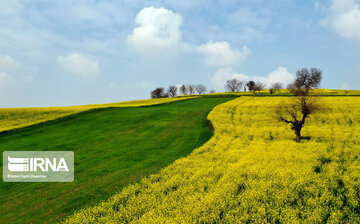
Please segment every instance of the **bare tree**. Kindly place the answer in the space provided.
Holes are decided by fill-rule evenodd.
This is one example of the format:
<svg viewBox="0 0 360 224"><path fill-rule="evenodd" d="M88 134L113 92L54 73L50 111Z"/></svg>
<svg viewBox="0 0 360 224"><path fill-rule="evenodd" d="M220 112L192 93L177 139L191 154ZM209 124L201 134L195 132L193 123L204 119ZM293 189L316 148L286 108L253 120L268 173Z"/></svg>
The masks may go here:
<svg viewBox="0 0 360 224"><path fill-rule="evenodd" d="M189 85L187 86L189 94L191 95L195 94L195 86L193 85Z"/></svg>
<svg viewBox="0 0 360 224"><path fill-rule="evenodd" d="M265 84L259 81L257 83L256 81L254 88L253 86L253 90L254 94L256 90L257 91L260 93L260 91L264 90L265 86Z"/></svg>
<svg viewBox="0 0 360 224"><path fill-rule="evenodd" d="M227 80L225 87L225 89L229 92L233 92L240 91L241 87L242 89L243 83L243 82L235 78L233 79Z"/></svg>
<svg viewBox="0 0 360 224"><path fill-rule="evenodd" d="M317 101L317 96L302 95L304 96L295 96L290 98L290 103L278 106L276 113L276 117L278 121L281 121L291 125L291 129L295 132L297 142L301 142L301 131L305 123L307 118L312 114L318 111L320 107Z"/></svg>
<svg viewBox="0 0 360 224"><path fill-rule="evenodd" d="M199 84L195 86L196 92L199 94L204 94L207 90L206 86L202 84Z"/></svg>
<svg viewBox="0 0 360 224"><path fill-rule="evenodd" d="M276 93L275 92L280 90L281 88L282 90L282 83L278 82L271 84L270 89L269 88L270 94Z"/></svg>
<svg viewBox="0 0 360 224"><path fill-rule="evenodd" d="M165 93L164 88L156 88L155 90L151 91L151 98L164 98L169 96Z"/></svg>
<svg viewBox="0 0 360 224"><path fill-rule="evenodd" d="M246 83L246 86L249 91L254 91L255 86L255 82L254 81L250 81Z"/></svg>
<svg viewBox="0 0 360 224"><path fill-rule="evenodd" d="M175 97L177 94L177 90L179 89L175 86L169 86L168 90L167 91L168 95L171 97Z"/></svg>
<svg viewBox="0 0 360 224"><path fill-rule="evenodd" d="M181 85L179 89L180 90L180 94L183 95L187 95L188 94L187 87L185 85Z"/></svg>
<svg viewBox="0 0 360 224"><path fill-rule="evenodd" d="M217 92L213 89L211 89L209 93L214 93Z"/></svg>
<svg viewBox="0 0 360 224"><path fill-rule="evenodd" d="M275 115L277 120L284 122L291 125L291 129L295 132L297 142L301 142L301 131L308 117L312 114L320 110L321 107L317 100L317 96L311 95L309 93L311 89L318 88L320 84L322 78L322 74L321 70L313 68L310 73L308 69L302 69L297 71L296 76L296 80L288 86L290 92L294 94L294 96L290 98L290 102L284 104L277 107Z"/></svg>
<svg viewBox="0 0 360 224"><path fill-rule="evenodd" d="M297 71L296 74L296 80L288 86L289 91L295 95L307 95L311 89L315 89L319 87L321 82L322 76L322 72L320 69L316 68L311 68L310 71L308 69L304 68L302 69Z"/></svg>

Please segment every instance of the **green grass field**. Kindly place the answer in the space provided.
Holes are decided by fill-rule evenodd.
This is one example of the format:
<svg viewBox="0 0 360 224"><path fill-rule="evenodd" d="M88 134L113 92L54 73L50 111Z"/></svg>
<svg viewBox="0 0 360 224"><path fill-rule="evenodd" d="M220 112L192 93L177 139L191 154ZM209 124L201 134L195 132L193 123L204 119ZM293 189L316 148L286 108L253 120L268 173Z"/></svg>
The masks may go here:
<svg viewBox="0 0 360 224"><path fill-rule="evenodd" d="M99 203L119 191L125 186L139 180L143 177L155 172L171 163L175 160L188 154L208 140L212 134L206 122L206 116L215 105L231 100L231 98L198 98L155 106L132 108L115 108L95 109L44 123L0 134L0 151L75 151L75 180L71 183L7 183L2 181L0 185L0 223L50 223L60 221L77 210Z"/></svg>

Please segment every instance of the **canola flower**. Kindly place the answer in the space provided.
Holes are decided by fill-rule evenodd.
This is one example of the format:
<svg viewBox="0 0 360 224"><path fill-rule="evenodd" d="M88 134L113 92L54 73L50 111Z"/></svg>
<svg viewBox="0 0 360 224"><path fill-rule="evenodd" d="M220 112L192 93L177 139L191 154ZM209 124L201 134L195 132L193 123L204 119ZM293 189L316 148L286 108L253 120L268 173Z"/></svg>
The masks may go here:
<svg viewBox="0 0 360 224"><path fill-rule="evenodd" d="M142 100L128 101L124 102L103 104L94 104L79 106L57 107L50 107L28 108L0 108L0 132L3 131L19 128L55 119L77 113L92 109L112 107L137 107L155 105L165 103L193 98L195 97L179 97L175 98L165 98Z"/></svg>
<svg viewBox="0 0 360 224"><path fill-rule="evenodd" d="M271 115L276 105L282 102L287 97L241 97L232 101L216 106L208 116L215 128L215 134L209 141L186 157L178 160L161 171L125 188L117 194L96 206L80 210L63 222L66 223L264 223L268 222L275 223L360 223L360 217L360 97L322 97L321 102L327 109L310 117L303 129L303 136L309 137L300 143L294 141L294 134L285 124L275 121Z"/></svg>

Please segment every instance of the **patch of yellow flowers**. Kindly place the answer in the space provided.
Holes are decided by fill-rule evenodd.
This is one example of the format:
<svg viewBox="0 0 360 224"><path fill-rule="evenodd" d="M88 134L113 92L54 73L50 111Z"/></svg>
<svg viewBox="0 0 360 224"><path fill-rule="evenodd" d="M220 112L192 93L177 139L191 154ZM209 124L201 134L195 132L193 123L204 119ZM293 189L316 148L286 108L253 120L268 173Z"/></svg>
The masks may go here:
<svg viewBox="0 0 360 224"><path fill-rule="evenodd" d="M214 136L208 142L185 158L181 158L159 172L144 179L139 183L128 186L119 193L99 205L81 210L67 219L64 223L242 223L262 223L266 222L295 223L339 223L343 222L360 223L360 97L322 97L321 102L327 109L321 113L312 115L303 129L302 135L308 138L299 143L294 142L294 134L287 125L278 122L271 116L276 105L289 99L285 97L244 97L216 106L208 116L215 128Z"/></svg>
<svg viewBox="0 0 360 224"><path fill-rule="evenodd" d="M195 97L180 97L176 98L164 98L143 100L129 101L125 102L102 104L94 104L79 106L57 107L49 107L27 108L0 108L0 132L3 131L19 128L55 119L77 113L92 109L100 108L113 107L137 107L154 105L187 99Z"/></svg>
<svg viewBox="0 0 360 224"><path fill-rule="evenodd" d="M312 93L320 95L329 96L360 96L360 90L343 90L323 89L315 89L310 91L312 92ZM290 95L290 92L286 89L281 89L276 91L275 93L271 94L270 93L269 89L264 89L259 92L255 91L255 95L262 94L274 96L281 95ZM254 95L253 91L241 92L243 91L239 92L229 92L215 93L205 94L208 95L229 95L227 94L236 95L243 95L247 96Z"/></svg>

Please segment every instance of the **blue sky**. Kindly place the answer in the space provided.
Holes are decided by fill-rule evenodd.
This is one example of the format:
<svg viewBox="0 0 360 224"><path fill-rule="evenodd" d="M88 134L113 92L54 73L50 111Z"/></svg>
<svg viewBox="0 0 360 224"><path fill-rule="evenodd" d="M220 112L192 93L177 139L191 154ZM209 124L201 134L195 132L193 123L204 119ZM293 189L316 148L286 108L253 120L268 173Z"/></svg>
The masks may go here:
<svg viewBox="0 0 360 224"><path fill-rule="evenodd" d="M297 69L304 67L318 67L324 71L323 88L360 89L360 0L301 1L279 0L264 0L242 1L229 0L215 1L193 0L171 1L138 1L134 0L116 1L50 1L0 0L0 107L43 106L72 105L120 101L149 98L149 92L156 87L184 84L194 84L203 83L210 89L224 92L223 85L227 79L235 77L245 80L259 80L268 84L278 81L286 84L292 80Z"/></svg>

